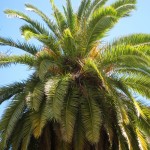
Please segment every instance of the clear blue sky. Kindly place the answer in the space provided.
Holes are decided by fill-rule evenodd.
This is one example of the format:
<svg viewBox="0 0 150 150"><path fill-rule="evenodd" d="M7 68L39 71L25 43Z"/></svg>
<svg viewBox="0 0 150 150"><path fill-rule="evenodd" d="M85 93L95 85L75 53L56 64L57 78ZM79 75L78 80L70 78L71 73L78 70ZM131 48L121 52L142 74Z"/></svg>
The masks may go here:
<svg viewBox="0 0 150 150"><path fill-rule="evenodd" d="M15 40L19 39L23 40L19 32L19 28L24 22L17 19L10 19L5 16L3 12L7 8L21 11L27 14L31 14L32 17L36 17L30 12L25 11L24 3L29 3L34 5L50 16L52 12L51 11L49 0L1 0L0 5L0 36L9 37L13 38ZM106 39L106 40L110 40L114 38L115 37L121 36L133 33L150 33L150 0L137 0L137 10L133 12L131 17L128 17L121 20L120 21L109 34L109 35ZM12 83L15 81L20 81L26 79L30 73L31 73L27 67L20 65L16 65L18 66L10 66L12 67L6 69L2 68L2 70L0 67L0 86L5 85L9 85L7 84ZM22 53L18 50L13 48L7 47L0 47L0 52L4 52L8 51L9 54L20 54ZM63 8L61 7L64 3L65 5L65 0L55 0L55 2L59 8ZM72 0L73 6L75 10L76 10L81 0ZM0 115L6 106L4 102L0 107ZM109 0L110 3L116 1L114 0Z"/></svg>

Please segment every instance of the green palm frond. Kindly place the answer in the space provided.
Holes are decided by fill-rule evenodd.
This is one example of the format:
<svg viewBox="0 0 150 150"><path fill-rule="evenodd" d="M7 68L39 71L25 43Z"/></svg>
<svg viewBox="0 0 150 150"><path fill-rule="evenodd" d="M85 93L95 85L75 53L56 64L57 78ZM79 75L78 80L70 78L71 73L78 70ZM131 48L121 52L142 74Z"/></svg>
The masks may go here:
<svg viewBox="0 0 150 150"><path fill-rule="evenodd" d="M107 8L103 8L97 11L93 14L92 15L91 19L90 19L88 28L87 29L88 33L87 38L87 46L86 48L88 53L90 49L91 51L91 48L95 45L95 41L96 43L98 39L99 40L106 34L108 30L110 30L117 21L118 20L117 17L117 13L115 9L111 7L105 7Z"/></svg>
<svg viewBox="0 0 150 150"><path fill-rule="evenodd" d="M5 148L7 146L7 142L9 139L12 133L15 128L15 126L23 112L25 107L25 101L23 93L22 95L16 96L15 97L11 104L8 107L0 122L0 129L1 133L5 136L4 137L2 140L3 144L3 148Z"/></svg>
<svg viewBox="0 0 150 150"><path fill-rule="evenodd" d="M28 115L28 113L24 113L22 117L18 120L18 122L15 127L15 129L12 134L11 139L12 146L12 150L16 150L20 148L19 147L21 146L22 139L24 135L23 136L23 131L24 127L23 129L25 121L27 121L27 119L26 119Z"/></svg>
<svg viewBox="0 0 150 150"><path fill-rule="evenodd" d="M63 37L62 46L64 54L71 57L72 56L73 58L74 54L75 56L77 52L74 39L70 29L68 28L64 30L63 36L62 39Z"/></svg>
<svg viewBox="0 0 150 150"><path fill-rule="evenodd" d="M30 117L30 118L32 122L32 124L33 134L36 139L38 139L41 135L43 131L43 129L45 126L48 120L47 116L50 114L48 114L49 112L46 108L46 104L47 106L46 102L43 102L40 107L39 111L35 111L31 112Z"/></svg>
<svg viewBox="0 0 150 150"><path fill-rule="evenodd" d="M77 17L79 21L81 20L82 16L84 16L85 13L89 6L91 2L91 0L82 0L77 13Z"/></svg>
<svg viewBox="0 0 150 150"><path fill-rule="evenodd" d="M54 16L58 26L60 34L61 35L64 29L67 28L66 19L65 17L59 10L56 6L54 2L54 0L50 0L54 14Z"/></svg>
<svg viewBox="0 0 150 150"><path fill-rule="evenodd" d="M102 122L101 118L101 114L100 109L97 104L95 100L91 98L90 91L87 91L85 86L83 89L83 96L86 98L83 98L81 106L81 112L83 124L85 130L85 134L88 141L92 143L93 143L93 144L98 142L99 138L100 127Z"/></svg>
<svg viewBox="0 0 150 150"><path fill-rule="evenodd" d="M132 127L134 126L128 125L126 126L124 126L125 131L128 137L129 142L130 144L129 143L130 149L132 146L133 150L140 150L140 144L139 146L138 136L136 132L135 128Z"/></svg>
<svg viewBox="0 0 150 150"><path fill-rule="evenodd" d="M144 150L148 150L148 145L147 140L143 133L137 128L136 129L137 134L139 141L139 143Z"/></svg>
<svg viewBox="0 0 150 150"><path fill-rule="evenodd" d="M36 14L43 20L44 25L38 21L31 18L22 12L8 9L4 12L10 17L19 18L25 21L24 25L20 27L21 34L25 37L25 42L15 41L9 38L0 37L0 46L8 46L20 49L30 54L16 55L7 55L0 52L0 67L6 67L12 64L24 64L34 69L33 75L25 81L21 82L17 82L0 88L0 104L4 101L10 99L11 103L9 104L0 121L0 150L8 149L17 150L43 149L44 147L48 150L53 149L68 150L72 149L79 150L101 149L112 150L149 150L148 137L150 137L150 115L149 106L146 104L150 98L150 35L139 33L121 37L109 43L103 43L102 39L105 38L108 32L122 17L129 16L131 11L135 9L136 0L117 0L109 6L105 5L108 0L82 0L76 12L74 12L71 0L66 0L66 6L63 13L55 4L54 0L50 0L53 12L54 21L36 7L30 4L25 4L26 9ZM37 47L27 42L33 38L43 46ZM141 95L147 99L144 104L137 95Z"/></svg>
<svg viewBox="0 0 150 150"><path fill-rule="evenodd" d="M16 42L9 38L6 38L0 37L0 45L5 46L9 46L17 48L29 53L33 55L35 55L40 49L33 45L25 42L16 41L18 42Z"/></svg>
<svg viewBox="0 0 150 150"><path fill-rule="evenodd" d="M45 92L47 96L47 106L49 110L50 118L51 119L53 119L57 121L60 121L61 117L61 112L65 97L68 91L69 85L71 81L71 80L70 76L66 75L68 76L61 77L59 80L59 78L49 79L46 84L45 87Z"/></svg>
<svg viewBox="0 0 150 150"><path fill-rule="evenodd" d="M73 31L75 28L76 20L76 16L74 14L73 9L71 4L71 0L66 0L67 5L66 3L67 7L67 16L66 16L69 29L71 30L69 31Z"/></svg>
<svg viewBox="0 0 150 150"><path fill-rule="evenodd" d="M49 31L37 21L35 21L26 15L21 12L13 10L8 9L3 12L9 16L7 17L17 18L21 19L32 25L36 30L40 32L40 33L48 36L49 35Z"/></svg>
<svg viewBox="0 0 150 150"><path fill-rule="evenodd" d="M150 124L148 119L146 120L141 117L139 117L139 119L137 121L138 126L141 131L143 132L146 137L149 137L150 133ZM142 110L144 113L143 109ZM149 109L148 112L149 114Z"/></svg>
<svg viewBox="0 0 150 150"><path fill-rule="evenodd" d="M32 38L34 38L40 41L41 42L46 43L43 41L48 40L48 35L43 34L39 34L31 25L25 25L20 28L22 35L25 39L26 40L28 41L29 40Z"/></svg>
<svg viewBox="0 0 150 150"><path fill-rule="evenodd" d="M25 4L27 10L32 11L39 15L44 21L54 34L59 37L58 31L58 27L57 26L54 22L50 20L48 16L47 16L40 10L34 6L30 4Z"/></svg>
<svg viewBox="0 0 150 150"><path fill-rule="evenodd" d="M111 6L115 8L117 12L117 15L120 17L129 16L130 12L133 10L135 10L136 6L135 8L136 0L119 0L117 1L111 5Z"/></svg>
<svg viewBox="0 0 150 150"><path fill-rule="evenodd" d="M34 38L36 39L49 48L53 51L58 54L60 53L60 47L58 45L59 43L55 37L51 34L49 34L49 36L42 34L37 33L32 27L33 26L24 25L26 26L22 26L21 29L22 34L26 40L31 40L29 39Z"/></svg>
<svg viewBox="0 0 150 150"><path fill-rule="evenodd" d="M150 35L148 34L144 34L140 33L138 34L133 34L126 36L120 38L113 41L112 45L128 45L139 46L143 45L141 46L148 45L150 44Z"/></svg>
<svg viewBox="0 0 150 150"><path fill-rule="evenodd" d="M12 64L24 64L30 66L28 67L33 67L35 59L30 55L25 54L27 55L16 56L18 55L14 56L16 55L11 56L7 56L3 55L5 56L0 56L0 67L4 67L3 66L5 67L8 66Z"/></svg>
<svg viewBox="0 0 150 150"><path fill-rule="evenodd" d="M90 4L90 5L85 13L85 16L87 19L90 18L91 14L95 11L99 9L101 9L101 7L108 1L106 0L95 0L91 3Z"/></svg>
<svg viewBox="0 0 150 150"><path fill-rule="evenodd" d="M119 80L118 81L114 80L113 81L118 89L122 91L128 98L131 102L130 105L134 108L130 110L134 111L135 110L136 111L136 115L139 117L140 116L144 119L146 119L146 117L142 110L140 105L139 104L132 95L127 86L124 82L123 84L123 81Z"/></svg>
<svg viewBox="0 0 150 150"><path fill-rule="evenodd" d="M78 109L79 101L78 102L79 97L79 93L77 89L75 88L71 89L70 88L67 94L65 99L64 100L62 112L61 122L61 126L62 136L65 141L70 143L72 141L75 125L76 117Z"/></svg>
<svg viewBox="0 0 150 150"><path fill-rule="evenodd" d="M20 27L20 30L23 37L27 40L29 40L35 36L33 35L36 35L40 33L31 25L24 25Z"/></svg>
<svg viewBox="0 0 150 150"><path fill-rule="evenodd" d="M26 84L25 82L15 82L15 83L5 86L1 87L0 90L0 104L4 101L9 99L19 93L24 91L24 86L25 88Z"/></svg>
<svg viewBox="0 0 150 150"><path fill-rule="evenodd" d="M146 55L140 51L136 48L128 45L120 45L122 46L111 47L111 49L109 48L105 50L102 54L102 63L104 66L112 64L110 65L114 66L113 65L117 67L117 66L124 67L122 66L130 67L130 66L138 68L138 66L139 64L139 68L141 66L148 66L149 64L149 60L150 58ZM132 62L132 64L128 61L129 59L129 57Z"/></svg>
<svg viewBox="0 0 150 150"><path fill-rule="evenodd" d="M78 113L76 117L76 123L74 129L75 133L74 131L74 144L75 150L82 150L84 146L84 145L86 142L85 141L84 128L82 122L81 111L79 107Z"/></svg>
<svg viewBox="0 0 150 150"><path fill-rule="evenodd" d="M44 97L44 84L40 82L38 82L34 87L33 92L29 92L26 98L26 102L29 108L35 110L35 111L39 111L39 109Z"/></svg>
<svg viewBox="0 0 150 150"><path fill-rule="evenodd" d="M129 77L124 77L122 76L120 80L121 80L121 82L128 86L130 88L134 91L148 98L150 98L150 91L149 86L150 88L149 76L145 75L146 76L142 75L142 77L140 74L136 74L136 76L132 76L132 75L131 73Z"/></svg>
<svg viewBox="0 0 150 150"><path fill-rule="evenodd" d="M22 132L22 136L21 149L24 150L28 150L28 148L31 138L33 131L32 123L30 117L30 116L28 113L27 115L24 119L24 122L23 127L21 131Z"/></svg>

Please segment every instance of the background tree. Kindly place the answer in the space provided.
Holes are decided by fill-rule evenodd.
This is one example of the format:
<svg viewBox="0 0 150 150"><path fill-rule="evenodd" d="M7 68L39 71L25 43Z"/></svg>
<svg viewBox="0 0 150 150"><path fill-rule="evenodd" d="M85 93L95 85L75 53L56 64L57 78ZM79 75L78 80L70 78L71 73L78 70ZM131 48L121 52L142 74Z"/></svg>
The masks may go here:
<svg viewBox="0 0 150 150"><path fill-rule="evenodd" d="M12 55L0 54L0 67L6 67L12 64L24 64L35 70L34 73L26 81L14 83L0 88L0 103L1 103L11 98L11 103L4 114L0 122L0 147L2 150L11 148L15 150L40 149L50 150L71 149L75 150L92 149L104 150L109 149L115 150L119 149L128 150L139 150L141 149L148 150L148 143L147 138L150 134L150 113L148 107L134 98L132 93L137 93L149 99L150 95L150 38L150 34L135 34L120 38L109 43L103 45L102 40L110 29L123 17L129 16L130 12L135 8L136 0L119 0L109 6L105 6L106 0L82 0L77 12L74 12L70 0L66 0L66 6L63 13L58 9L53 0L51 2L55 21L51 21L41 10L29 4L25 5L27 9L39 15L43 20L47 27L43 26L40 22L34 20L21 12L10 10L4 11L8 16L22 19L27 23L20 27L21 33L27 41L34 37L44 45L40 48L25 42L15 41L9 38L0 37L0 45L15 47L26 52L26 54L20 55Z"/></svg>

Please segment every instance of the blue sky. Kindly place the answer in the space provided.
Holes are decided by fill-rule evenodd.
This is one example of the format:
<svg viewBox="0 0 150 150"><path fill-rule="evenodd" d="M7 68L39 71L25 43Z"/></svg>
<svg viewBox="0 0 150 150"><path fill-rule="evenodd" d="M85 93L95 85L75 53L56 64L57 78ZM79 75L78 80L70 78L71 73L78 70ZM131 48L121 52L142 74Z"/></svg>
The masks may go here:
<svg viewBox="0 0 150 150"><path fill-rule="evenodd" d="M13 38L15 40L20 39L18 40L23 40L19 32L19 28L24 22L17 19L11 19L7 18L5 14L3 12L4 10L9 8L10 9L18 10L30 15L35 18L37 16L34 15L30 12L25 11L24 3L29 3L34 5L39 8L48 15L50 16L52 14L50 5L49 0L4 0L0 2L0 36L9 37ZM137 10L133 12L131 17L129 17L121 19L119 23L115 26L113 30L109 32L109 36L104 40L110 40L119 36L121 36L133 33L150 33L150 0L137 0ZM0 68L0 86L7 85L16 81L20 81L26 79L31 73L31 71L26 67L22 65L17 65L19 66L12 66L6 69L2 68ZM0 47L0 52L6 52L9 54L22 54L22 52L16 49L8 47ZM65 0L55 0L55 2L59 8L62 8L62 5L65 5ZM78 5L80 2L80 0L72 0L73 6L75 10L77 9ZM0 113L1 115L3 111L6 106L8 106L4 102L0 107ZM115 1L116 0L110 0L108 4Z"/></svg>

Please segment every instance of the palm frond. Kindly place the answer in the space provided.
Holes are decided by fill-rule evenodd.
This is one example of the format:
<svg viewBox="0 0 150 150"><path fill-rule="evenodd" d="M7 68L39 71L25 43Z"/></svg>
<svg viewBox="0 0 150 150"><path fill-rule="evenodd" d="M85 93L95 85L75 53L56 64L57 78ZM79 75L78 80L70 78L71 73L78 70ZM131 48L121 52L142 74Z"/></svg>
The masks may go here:
<svg viewBox="0 0 150 150"><path fill-rule="evenodd" d="M14 56L16 55L10 56L4 56L6 55L0 56L0 67L4 67L8 66L12 64L24 64L30 66L28 67L33 67L35 59L30 55L28 55L24 54L26 55L16 56L18 55Z"/></svg>
<svg viewBox="0 0 150 150"><path fill-rule="evenodd" d="M37 21L35 21L26 15L21 12L13 10L8 9L3 12L9 16L7 17L17 18L21 19L32 25L36 30L40 32L40 33L48 36L49 35L49 31Z"/></svg>
<svg viewBox="0 0 150 150"><path fill-rule="evenodd" d="M141 46L148 45L150 44L150 35L148 34L144 34L140 33L138 34L133 34L126 36L120 38L113 41L112 45L128 45L139 46L143 45Z"/></svg>
<svg viewBox="0 0 150 150"><path fill-rule="evenodd" d="M101 7L108 1L106 0L95 0L91 3L90 1L90 5L85 13L85 16L87 19L90 18L91 14L95 11L99 9L101 9Z"/></svg>
<svg viewBox="0 0 150 150"><path fill-rule="evenodd" d="M29 40L33 37L35 37L33 36L40 33L31 25L24 25L20 27L21 35L27 40Z"/></svg>
<svg viewBox="0 0 150 150"><path fill-rule="evenodd" d="M134 110L130 109L133 111L135 110L137 115L138 118L140 116L144 119L146 119L146 117L142 110L140 105L139 104L132 95L127 86L124 82L123 84L123 81L119 80L118 81L114 79L113 80L113 81L118 89L122 91L128 98L130 101L131 99L131 101L130 105L134 107L133 108Z"/></svg>
<svg viewBox="0 0 150 150"><path fill-rule="evenodd" d="M32 121L31 123L29 112L25 118L24 117L24 122L23 127L21 133L22 131L22 136L21 149L24 150L28 150L28 148L31 138L33 132Z"/></svg>
<svg viewBox="0 0 150 150"><path fill-rule="evenodd" d="M67 6L67 16L66 16L69 29L71 30L69 31L73 31L75 29L76 17L74 14L73 9L71 4L71 0L66 0L67 5L66 3Z"/></svg>
<svg viewBox="0 0 150 150"><path fill-rule="evenodd" d="M24 124L26 120L26 118L28 115L27 111L26 113L24 113L20 119L19 119L17 124L15 125L15 129L12 134L10 141L12 141L9 143L13 143L12 144L11 148L12 146L12 150L16 150L19 149L19 148L21 145L22 140L23 136L23 130Z"/></svg>
<svg viewBox="0 0 150 150"><path fill-rule="evenodd" d="M29 53L33 55L35 55L40 49L33 45L25 42L20 42L18 41L16 42L9 38L6 38L0 37L0 45L5 46L9 46L17 48Z"/></svg>
<svg viewBox="0 0 150 150"><path fill-rule="evenodd" d="M46 110L46 102L43 102L40 107L39 111L32 111L30 115L30 119L32 120L32 124L33 134L36 139L37 139L42 135L43 129L48 121L48 118L47 117L49 112Z"/></svg>
<svg viewBox="0 0 150 150"><path fill-rule="evenodd" d="M57 78L53 79L49 79L46 84L45 87L45 92L47 96L47 106L49 110L50 118L51 119L53 119L57 121L60 121L61 117L61 112L64 101L64 99L67 93L71 79L70 76L66 75L68 76L61 77L60 79Z"/></svg>
<svg viewBox="0 0 150 150"><path fill-rule="evenodd" d="M85 134L88 141L94 144L95 142L96 144L99 140L99 135L101 123L102 123L101 116L100 108L98 106L95 100L93 99L92 98L89 91L86 90L86 87L84 87L83 92L82 92L85 98L83 98L81 108L81 112L83 124L85 130Z"/></svg>
<svg viewBox="0 0 150 150"><path fill-rule="evenodd" d="M54 16L58 26L60 34L62 34L65 28L67 28L66 19L65 17L59 10L56 6L54 2L54 0L50 0L54 14Z"/></svg>
<svg viewBox="0 0 150 150"><path fill-rule="evenodd" d="M126 126L124 126L125 131L128 137L130 148L129 146L130 149L133 148L133 150L140 150L141 149L139 144L138 137L138 136L134 127L135 126L128 125Z"/></svg>
<svg viewBox="0 0 150 150"><path fill-rule="evenodd" d="M61 122L61 126L62 136L65 141L70 143L72 140L75 126L76 116L77 115L79 100L78 102L79 96L79 94L77 89L75 88L71 89L70 88L65 99L64 100L62 112Z"/></svg>
<svg viewBox="0 0 150 150"><path fill-rule="evenodd" d="M102 54L102 64L105 66L109 64L110 66L110 63L113 67L113 65L117 67L118 66L123 66L130 67L130 66L138 68L138 64L140 66L149 66L149 60L150 58L141 51L140 52L137 48L127 45L119 45L121 46L111 47L111 49L109 49L109 48L105 50ZM129 59L129 57L132 62L132 66L130 62L131 61L128 61Z"/></svg>
<svg viewBox="0 0 150 150"><path fill-rule="evenodd" d="M3 142L3 147L4 149L7 145L7 142L9 139L12 133L15 128L15 126L23 112L25 107L25 103L24 96L22 93L22 95L16 96L12 102L8 107L5 113L2 117L1 121L0 122L0 130L4 136L3 140L2 138Z"/></svg>
<svg viewBox="0 0 150 150"><path fill-rule="evenodd" d="M92 47L96 44L97 40L99 40L106 34L108 30L110 30L117 21L118 20L116 14L117 16L117 13L114 8L110 7L106 7L106 8L101 9L95 12L92 16L89 22L89 25L87 29L88 33L87 38L87 43L86 50L88 53L90 49L91 50Z"/></svg>
<svg viewBox="0 0 150 150"><path fill-rule="evenodd" d="M136 131L139 141L139 145L143 148L141 149L148 150L148 145L147 140L143 133L137 128L136 127Z"/></svg>
<svg viewBox="0 0 150 150"><path fill-rule="evenodd" d="M117 15L120 17L129 16L130 12L136 8L135 6L136 2L136 0L119 0L117 1L111 5L111 6L115 8L117 12Z"/></svg>
<svg viewBox="0 0 150 150"><path fill-rule="evenodd" d="M47 16L40 10L34 6L30 4L25 4L27 10L35 12L37 14L41 17L51 30L57 37L59 37L58 28L56 24L52 21L50 20L48 16Z"/></svg>
<svg viewBox="0 0 150 150"><path fill-rule="evenodd" d="M83 150L84 145L86 142L85 141L84 128L82 122L81 111L79 107L78 112L76 118L76 123L74 129L75 133L74 131L74 140L73 138L75 150Z"/></svg>
<svg viewBox="0 0 150 150"><path fill-rule="evenodd" d="M78 20L81 20L82 16L84 16L85 13L91 2L91 0L82 0L78 10L77 15Z"/></svg>
<svg viewBox="0 0 150 150"><path fill-rule="evenodd" d="M29 93L26 98L26 101L29 108L35 110L35 111L39 111L39 109L44 97L44 84L40 82L38 82L34 87L33 92L29 92Z"/></svg>
<svg viewBox="0 0 150 150"><path fill-rule="evenodd" d="M15 82L15 83L5 86L1 87L0 90L0 104L4 101L9 99L19 93L23 92L24 90L25 85L26 87L26 83L22 82Z"/></svg>
<svg viewBox="0 0 150 150"><path fill-rule="evenodd" d="M62 45L63 51L66 56L68 56L72 57L76 55L77 53L75 42L72 34L70 29L68 28L64 30L63 37Z"/></svg>
<svg viewBox="0 0 150 150"><path fill-rule="evenodd" d="M150 88L149 76L147 75L142 75L138 73L134 74L129 74L129 75L128 77L122 76L120 79L121 82L130 88L134 91L148 98L150 98L150 94L148 93L150 93L149 86Z"/></svg>

